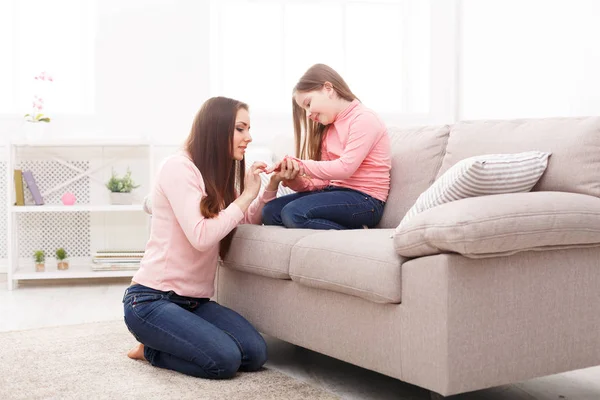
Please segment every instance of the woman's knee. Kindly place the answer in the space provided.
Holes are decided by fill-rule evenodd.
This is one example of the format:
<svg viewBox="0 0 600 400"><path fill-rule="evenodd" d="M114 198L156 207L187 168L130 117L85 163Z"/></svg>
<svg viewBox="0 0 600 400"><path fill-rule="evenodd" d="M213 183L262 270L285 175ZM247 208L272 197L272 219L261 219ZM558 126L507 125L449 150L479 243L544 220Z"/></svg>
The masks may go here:
<svg viewBox="0 0 600 400"><path fill-rule="evenodd" d="M247 349L245 349L247 360L242 368L245 371L256 371L260 369L266 362L268 358L267 345L265 341L261 335L257 333L257 337L251 343L247 345Z"/></svg>
<svg viewBox="0 0 600 400"><path fill-rule="evenodd" d="M241 366L242 358L241 353L237 347L237 346L222 348L218 355L214 356L212 365L204 370L204 373L207 374L209 379L228 379L234 377Z"/></svg>

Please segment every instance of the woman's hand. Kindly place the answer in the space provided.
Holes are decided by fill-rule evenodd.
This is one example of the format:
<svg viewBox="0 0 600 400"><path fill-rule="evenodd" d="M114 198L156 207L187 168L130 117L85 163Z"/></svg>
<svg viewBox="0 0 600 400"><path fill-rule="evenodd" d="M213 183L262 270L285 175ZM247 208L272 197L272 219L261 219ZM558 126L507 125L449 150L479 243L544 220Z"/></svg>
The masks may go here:
<svg viewBox="0 0 600 400"><path fill-rule="evenodd" d="M250 168L246 171L244 179L244 190L238 198L233 202L245 213L252 202L258 195L261 185L260 173L264 172L267 166L264 162L254 162Z"/></svg>
<svg viewBox="0 0 600 400"><path fill-rule="evenodd" d="M252 199L252 200L258 196L261 186L260 173L264 172L267 166L264 162L254 162L250 168L246 172L244 180L244 192L241 194L247 196Z"/></svg>

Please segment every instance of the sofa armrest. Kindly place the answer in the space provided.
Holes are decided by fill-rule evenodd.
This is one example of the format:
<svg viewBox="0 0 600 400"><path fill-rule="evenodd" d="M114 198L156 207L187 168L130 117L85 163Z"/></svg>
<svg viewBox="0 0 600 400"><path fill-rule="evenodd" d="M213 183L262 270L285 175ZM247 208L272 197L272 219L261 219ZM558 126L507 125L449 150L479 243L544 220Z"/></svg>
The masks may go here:
<svg viewBox="0 0 600 400"><path fill-rule="evenodd" d="M587 247L600 245L600 198L579 194L560 192L530 192L477 197L452 202L428 210L416 216L394 234L394 243L397 253L406 257L417 257L452 252L473 258L493 257L531 250L541 250L570 247Z"/></svg>

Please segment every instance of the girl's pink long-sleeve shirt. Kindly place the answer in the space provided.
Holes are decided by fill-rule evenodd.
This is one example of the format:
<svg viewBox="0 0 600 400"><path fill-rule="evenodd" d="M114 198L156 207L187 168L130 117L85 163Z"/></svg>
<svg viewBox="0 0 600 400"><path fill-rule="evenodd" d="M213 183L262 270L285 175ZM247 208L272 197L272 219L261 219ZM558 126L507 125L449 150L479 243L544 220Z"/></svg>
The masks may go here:
<svg viewBox="0 0 600 400"><path fill-rule="evenodd" d="M182 296L209 298L214 295L214 282L218 260L219 242L240 223L261 223L261 211L265 203L276 197L276 191L262 191L244 214L237 204L232 203L213 218L205 218L200 211L200 201L206 194L204 181L200 172L187 154L182 152L167 159L163 164L158 174L152 194L152 218L150 238L147 244L140 268L133 277L134 282L162 291L173 291Z"/></svg>
<svg viewBox="0 0 600 400"><path fill-rule="evenodd" d="M338 114L333 123L329 125L323 139L321 161L298 160L303 166L307 177L298 177L294 180L285 182L287 186L296 191L309 191L318 190L329 185L350 188L367 194L382 201L386 201L389 193L390 185L391 155L390 141L386 126L377 115L357 100L353 100L345 110Z"/></svg>

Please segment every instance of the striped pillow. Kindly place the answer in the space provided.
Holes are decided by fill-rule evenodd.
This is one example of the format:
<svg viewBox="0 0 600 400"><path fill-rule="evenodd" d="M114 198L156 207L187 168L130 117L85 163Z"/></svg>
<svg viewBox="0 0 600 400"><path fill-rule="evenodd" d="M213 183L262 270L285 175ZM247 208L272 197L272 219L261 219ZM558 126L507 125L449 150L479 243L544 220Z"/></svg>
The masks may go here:
<svg viewBox="0 0 600 400"><path fill-rule="evenodd" d="M433 183L427 190L420 195L416 202L403 218L396 230L397 232L411 219L416 215L426 210L445 203L470 197L498 194L526 192L530 191L541 177L547 167L548 159L551 153L534 151L515 154L495 154L471 157L458 162Z"/></svg>

